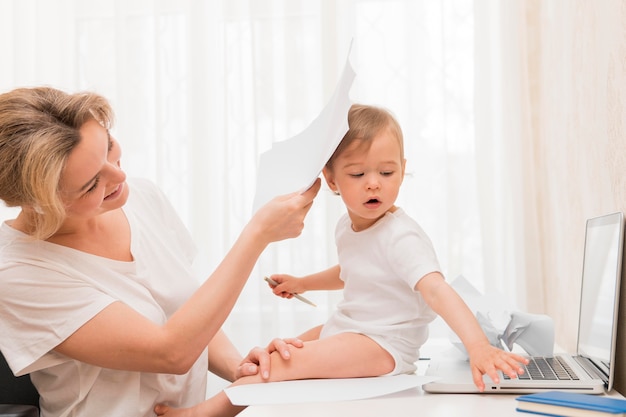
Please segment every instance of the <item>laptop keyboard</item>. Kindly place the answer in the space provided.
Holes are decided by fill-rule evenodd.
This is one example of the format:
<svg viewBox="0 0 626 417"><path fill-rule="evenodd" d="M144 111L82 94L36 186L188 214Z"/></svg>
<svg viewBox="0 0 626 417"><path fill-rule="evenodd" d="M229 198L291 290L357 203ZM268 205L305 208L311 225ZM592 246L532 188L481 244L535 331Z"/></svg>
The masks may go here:
<svg viewBox="0 0 626 417"><path fill-rule="evenodd" d="M556 356L554 357L528 357L529 361L530 361L528 365L523 366L525 373L517 376L521 380L579 380L579 378L563 358ZM511 379L508 375L503 374L504 379Z"/></svg>

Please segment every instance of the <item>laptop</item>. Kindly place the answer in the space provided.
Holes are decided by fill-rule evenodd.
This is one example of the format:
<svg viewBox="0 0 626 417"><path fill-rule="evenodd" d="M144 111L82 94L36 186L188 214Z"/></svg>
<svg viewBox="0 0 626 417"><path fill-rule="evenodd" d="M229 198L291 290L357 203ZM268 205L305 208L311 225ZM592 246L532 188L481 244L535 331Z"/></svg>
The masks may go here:
<svg viewBox="0 0 626 417"><path fill-rule="evenodd" d="M500 372L500 384L494 384L489 376L484 375L485 389L484 393L509 393L522 394L557 390L593 394L599 394L612 389L615 366L614 362L617 336L617 323L624 238L624 215L618 212L586 220L582 281L576 354L556 354L551 358L531 358L539 361L539 365L528 370L518 378L512 379ZM472 379L469 363L466 359L453 359L433 358L426 372L427 376L438 377L435 381L422 385L423 390L430 393L479 393ZM552 374L548 369L551 365L560 368Z"/></svg>

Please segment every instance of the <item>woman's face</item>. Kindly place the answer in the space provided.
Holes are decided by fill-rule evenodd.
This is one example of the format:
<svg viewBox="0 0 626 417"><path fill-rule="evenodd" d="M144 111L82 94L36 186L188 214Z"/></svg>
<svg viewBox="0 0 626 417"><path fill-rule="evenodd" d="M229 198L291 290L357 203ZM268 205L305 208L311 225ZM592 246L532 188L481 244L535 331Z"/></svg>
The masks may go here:
<svg viewBox="0 0 626 417"><path fill-rule="evenodd" d="M62 198L66 205L66 211L68 218L91 218L108 211L122 207L127 200L129 191L125 181L127 176L120 167L121 150L118 143L111 137L108 131L95 120L89 120L80 129L81 140L69 155L62 176L60 185Z"/></svg>

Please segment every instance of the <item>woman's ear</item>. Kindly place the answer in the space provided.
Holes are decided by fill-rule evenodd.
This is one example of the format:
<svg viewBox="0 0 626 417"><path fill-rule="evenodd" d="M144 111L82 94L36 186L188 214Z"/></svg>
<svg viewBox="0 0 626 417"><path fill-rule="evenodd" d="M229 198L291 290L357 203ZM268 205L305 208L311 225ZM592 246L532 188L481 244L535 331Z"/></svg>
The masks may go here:
<svg viewBox="0 0 626 417"><path fill-rule="evenodd" d="M328 186L335 194L339 194L338 189L336 185L332 171L326 167L324 167L322 171L326 182Z"/></svg>

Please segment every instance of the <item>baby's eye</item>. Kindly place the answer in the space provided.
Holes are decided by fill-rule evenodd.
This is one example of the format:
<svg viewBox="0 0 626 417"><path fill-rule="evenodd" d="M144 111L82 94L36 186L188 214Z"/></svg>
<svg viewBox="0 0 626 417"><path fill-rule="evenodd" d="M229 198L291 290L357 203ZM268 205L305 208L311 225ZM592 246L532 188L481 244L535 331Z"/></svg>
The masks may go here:
<svg viewBox="0 0 626 417"><path fill-rule="evenodd" d="M363 173L350 173L349 176L354 177L360 177L364 175Z"/></svg>
<svg viewBox="0 0 626 417"><path fill-rule="evenodd" d="M383 171L379 173L383 176L389 176L393 174L395 172L393 171Z"/></svg>

